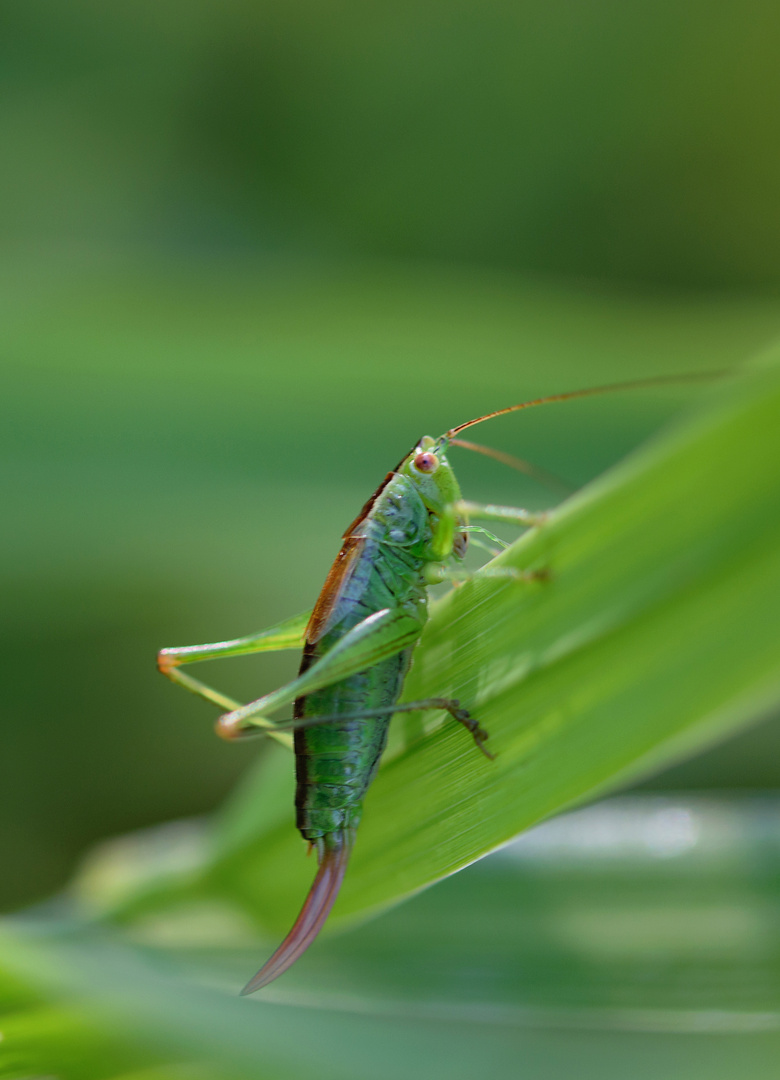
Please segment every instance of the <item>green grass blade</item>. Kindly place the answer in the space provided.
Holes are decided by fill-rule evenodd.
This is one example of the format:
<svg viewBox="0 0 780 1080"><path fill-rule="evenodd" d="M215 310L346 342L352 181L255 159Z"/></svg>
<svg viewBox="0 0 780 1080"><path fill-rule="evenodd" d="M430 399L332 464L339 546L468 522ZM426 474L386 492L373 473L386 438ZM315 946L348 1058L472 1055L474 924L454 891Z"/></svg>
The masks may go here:
<svg viewBox="0 0 780 1080"><path fill-rule="evenodd" d="M497 561L548 571L550 580L531 585L481 583L452 592L436 609L405 692L413 698L436 692L458 696L490 732L496 763L481 762L461 733L447 725L439 738L420 742L388 764L375 790L342 911L357 911L419 887L462 866L542 818L706 744L752 718L778 698L780 687L780 379L775 365L737 386L723 387L701 414L639 453L564 507L546 527L521 540Z"/></svg>

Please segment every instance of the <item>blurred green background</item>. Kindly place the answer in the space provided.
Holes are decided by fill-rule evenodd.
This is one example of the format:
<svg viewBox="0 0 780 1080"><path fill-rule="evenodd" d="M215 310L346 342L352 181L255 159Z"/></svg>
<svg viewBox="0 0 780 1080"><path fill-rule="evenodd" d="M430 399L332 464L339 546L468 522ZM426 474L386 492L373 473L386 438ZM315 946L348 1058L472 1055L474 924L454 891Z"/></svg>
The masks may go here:
<svg viewBox="0 0 780 1080"><path fill-rule="evenodd" d="M44 897L66 880L80 851L102 836L213 808L259 749L224 745L212 736L213 709L165 684L153 667L157 648L245 634L305 608L315 597L344 527L382 476L417 437L525 397L641 375L733 366L780 333L780 8L762 0L711 6L702 0L444 3L428 0L390 5L136 0L113 6L90 0L7 0L0 11L0 306L3 522L1 540L3 685L0 763L0 905L7 909ZM693 395L680 389L586 402L496 422L488 440L582 484L656 430ZM780 725L771 717L753 731L650 782L656 788L763 788L780 786ZM493 463L460 455L464 492L474 498L545 506L552 495ZM213 681L238 696L258 697L294 670L294 656L214 666Z"/></svg>

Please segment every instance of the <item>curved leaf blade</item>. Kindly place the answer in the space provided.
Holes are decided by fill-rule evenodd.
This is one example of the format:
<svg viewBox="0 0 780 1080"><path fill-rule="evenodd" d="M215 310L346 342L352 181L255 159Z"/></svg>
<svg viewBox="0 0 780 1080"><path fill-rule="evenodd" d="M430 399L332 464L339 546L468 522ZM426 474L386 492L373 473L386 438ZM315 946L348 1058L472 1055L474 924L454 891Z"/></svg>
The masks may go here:
<svg viewBox="0 0 780 1080"><path fill-rule="evenodd" d="M404 692L408 700L439 694L458 697L489 731L496 761L483 760L462 730L430 713L416 721L436 728L429 738L399 739L370 792L352 867L334 915L342 919L385 906L470 863L544 817L601 793L721 738L780 699L780 374L770 362L737 383L719 389L695 416L648 446L556 511L547 524L514 544L497 562L546 572L548 580L517 584L486 578L457 589L435 604ZM212 882L275 923L286 902L293 909L309 871L293 868L293 830L282 825L265 832L260 822L256 839L214 866ZM399 722L399 729L414 733L415 719Z"/></svg>
<svg viewBox="0 0 780 1080"><path fill-rule="evenodd" d="M648 445L554 512L545 526L521 537L497 562L545 572L546 579L523 583L479 577L435 603L404 692L407 700L446 695L458 697L489 731L496 761L483 759L462 729L432 713L396 720L390 752L369 794L352 865L332 921L343 921L389 905L478 859L544 817L603 793L719 739L759 716L780 697L780 368L777 354L739 380L713 392L694 415ZM109 903L125 916L194 895L217 895L245 909L257 922L279 930L289 923L312 875L289 813L282 816L278 799L293 800L290 756L275 748L224 815L201 864L176 880L140 880Z"/></svg>

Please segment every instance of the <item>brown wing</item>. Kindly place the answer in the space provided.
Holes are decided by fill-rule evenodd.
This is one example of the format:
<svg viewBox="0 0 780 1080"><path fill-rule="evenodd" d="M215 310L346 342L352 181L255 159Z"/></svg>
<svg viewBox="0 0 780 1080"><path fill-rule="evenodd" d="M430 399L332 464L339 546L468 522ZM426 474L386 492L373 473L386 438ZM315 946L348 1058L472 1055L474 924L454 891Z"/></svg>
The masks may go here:
<svg viewBox="0 0 780 1080"><path fill-rule="evenodd" d="M329 628L334 610L347 584L365 542L364 538L356 537L347 537L329 572L311 615L306 631L306 641L311 644L317 642Z"/></svg>
<svg viewBox="0 0 780 1080"><path fill-rule="evenodd" d="M370 512L378 497L407 458L406 453L395 469L390 471L343 534L344 543L330 570L311 615L306 631L306 641L310 644L316 643L325 633L329 627L333 612L345 588L364 543L364 538L354 534Z"/></svg>
<svg viewBox="0 0 780 1080"><path fill-rule="evenodd" d="M394 475L394 471L390 471L386 476L380 485L363 506L360 512L347 528L343 534L343 539L347 539L352 538L355 532L368 515L378 497Z"/></svg>

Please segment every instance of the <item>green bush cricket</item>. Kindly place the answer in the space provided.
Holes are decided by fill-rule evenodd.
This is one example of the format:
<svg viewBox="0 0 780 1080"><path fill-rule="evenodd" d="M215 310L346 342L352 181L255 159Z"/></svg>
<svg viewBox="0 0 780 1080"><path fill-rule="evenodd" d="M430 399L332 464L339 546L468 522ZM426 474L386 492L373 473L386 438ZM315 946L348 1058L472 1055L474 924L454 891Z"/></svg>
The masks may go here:
<svg viewBox="0 0 780 1080"><path fill-rule="evenodd" d="M344 533L342 546L313 609L261 632L231 641L161 650L157 666L169 678L227 711L217 720L217 733L229 740L262 733L286 740L294 732L297 828L318 854L318 871L297 920L282 944L242 991L246 995L267 985L290 967L313 942L325 922L340 890L361 816L363 799L376 773L393 713L427 709L444 710L469 730L478 749L489 758L488 734L456 699L436 698L397 704L427 617L427 586L445 580L466 580L470 575L446 565L464 559L470 531L487 531L468 522L473 518L531 527L542 525L545 516L517 508L464 502L446 452L452 444L481 452L527 471L538 471L512 456L457 438L461 431L497 416L535 406L614 391L714 377L709 374L654 378L552 395L503 408L458 425L436 439L425 435L385 478ZM303 647L299 676L287 684L244 707L181 671L181 666L196 661ZM479 574L508 577L520 583L546 576L487 566ZM293 721L277 723L267 714L293 703Z"/></svg>

